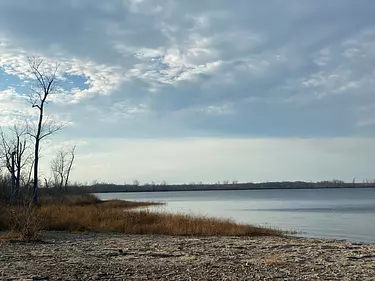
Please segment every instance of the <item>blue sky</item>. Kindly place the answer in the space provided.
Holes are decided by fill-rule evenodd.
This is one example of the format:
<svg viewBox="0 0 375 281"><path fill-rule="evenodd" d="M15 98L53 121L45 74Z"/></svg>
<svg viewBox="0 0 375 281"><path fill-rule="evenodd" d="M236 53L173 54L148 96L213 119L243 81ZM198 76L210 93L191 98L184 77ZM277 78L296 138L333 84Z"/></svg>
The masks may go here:
<svg viewBox="0 0 375 281"><path fill-rule="evenodd" d="M226 1L222 0L189 1L185 0L121 0L103 1L81 0L52 1L44 0L1 0L0 8L0 126L7 126L32 112L20 95L29 88L24 82L28 55L37 55L44 58L47 66L59 61L62 78L60 93L52 98L47 110L57 119L70 124L45 144L44 173L48 175L49 158L57 148L74 143L78 145L76 166L73 178L80 181L100 180L121 183L138 179L142 182L159 181L177 182L233 180L250 181L277 180L319 180L337 178L348 180L374 178L375 157L375 19L375 3L370 0L355 1L351 0L271 0L267 1L245 0Z"/></svg>

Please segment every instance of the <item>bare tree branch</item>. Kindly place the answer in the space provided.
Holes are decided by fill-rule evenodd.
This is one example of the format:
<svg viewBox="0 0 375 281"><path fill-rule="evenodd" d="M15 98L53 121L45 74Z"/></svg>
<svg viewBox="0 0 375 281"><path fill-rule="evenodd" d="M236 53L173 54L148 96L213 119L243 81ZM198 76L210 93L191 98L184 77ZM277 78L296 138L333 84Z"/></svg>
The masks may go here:
<svg viewBox="0 0 375 281"><path fill-rule="evenodd" d="M61 191L66 189L68 185L71 172L75 157L75 152L76 146L73 146L72 148L68 150L64 150L64 149L58 151L56 156L52 159L51 164L51 170L54 182L55 187L60 189Z"/></svg>
<svg viewBox="0 0 375 281"><path fill-rule="evenodd" d="M70 151L70 159L67 169L65 181L65 189L68 186L70 174L71 174L72 167L75 159L75 152L76 146L73 146L71 150Z"/></svg>
<svg viewBox="0 0 375 281"><path fill-rule="evenodd" d="M59 64L56 64L54 69L51 71L46 71L42 68L43 64L43 59L33 57L29 57L29 65L31 74L34 79L35 83L31 88L29 99L32 108L36 108L38 111L38 118L36 126L31 126L30 122L28 122L28 133L34 140L34 165L33 174L34 178L33 183L33 200L34 204L38 204L38 172L40 153L40 141L58 131L62 129L64 125L53 122L50 118L45 116L44 110L49 96L55 92L57 85L57 75Z"/></svg>
<svg viewBox="0 0 375 281"><path fill-rule="evenodd" d="M31 156L30 149L26 137L26 126L18 126L16 125L9 129L9 134L6 136L3 130L0 127L1 148L0 153L2 161L2 165L6 167L11 177L12 184L11 201L15 197L19 195L21 184L21 177L23 169L30 163Z"/></svg>

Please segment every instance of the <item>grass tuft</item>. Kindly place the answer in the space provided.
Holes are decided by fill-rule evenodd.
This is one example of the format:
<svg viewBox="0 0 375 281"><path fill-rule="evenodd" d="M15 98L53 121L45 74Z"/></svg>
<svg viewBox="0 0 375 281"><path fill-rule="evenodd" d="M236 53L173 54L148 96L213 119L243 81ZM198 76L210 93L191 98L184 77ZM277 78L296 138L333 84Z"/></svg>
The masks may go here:
<svg viewBox="0 0 375 281"><path fill-rule="evenodd" d="M265 260L266 265L272 267L279 266L285 263L277 256L272 254L272 255L267 256Z"/></svg>
<svg viewBox="0 0 375 281"><path fill-rule="evenodd" d="M28 242L32 242L39 241L40 239L43 228L43 219L38 211L36 207L30 206L24 205L26 206L13 206L9 207L9 211L8 215L9 221L5 223L7 224L10 231L10 236L15 240L23 241Z"/></svg>

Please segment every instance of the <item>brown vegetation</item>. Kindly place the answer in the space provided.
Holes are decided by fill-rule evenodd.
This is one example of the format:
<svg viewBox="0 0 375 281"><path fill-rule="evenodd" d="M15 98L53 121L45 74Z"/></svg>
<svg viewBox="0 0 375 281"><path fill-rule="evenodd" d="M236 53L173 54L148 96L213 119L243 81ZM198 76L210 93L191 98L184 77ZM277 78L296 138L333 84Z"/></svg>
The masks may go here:
<svg viewBox="0 0 375 281"><path fill-rule="evenodd" d="M70 205L68 206L77 205L84 205L97 204L101 202L96 196L89 194L60 194L62 195L55 193L57 194L52 194L41 196L40 201L40 205Z"/></svg>
<svg viewBox="0 0 375 281"><path fill-rule="evenodd" d="M24 206L16 208L14 207L10 209L10 213L9 217L10 219L8 223L8 227L10 231L9 235L12 240L19 240L27 242L37 241L39 240L44 226L43 223L43 219L37 209L31 206Z"/></svg>
<svg viewBox="0 0 375 281"><path fill-rule="evenodd" d="M129 210L104 205L74 206L46 206L39 209L41 216L45 218L44 227L47 230L66 230L73 231L96 230L104 230L120 232L130 234L155 234L178 235L262 235L281 234L278 231L246 225L240 225L228 220L223 220L199 217L194 217L187 215L179 215L156 213L145 210L139 211Z"/></svg>
<svg viewBox="0 0 375 281"><path fill-rule="evenodd" d="M282 235L282 232L278 230L242 224L227 220L193 216L152 212L147 210L133 210L137 207L148 206L154 204L149 202L132 202L116 200L101 201L92 195L72 195L59 198L50 197L42 198L40 207L28 206L14 206L4 207L0 216L0 228L19 234L19 239L29 241L37 240L41 230L75 231L111 231L129 234L149 234L182 235L221 236L251 236Z"/></svg>
<svg viewBox="0 0 375 281"><path fill-rule="evenodd" d="M284 264L284 262L277 256L273 254L268 256L267 255L265 262L267 266L278 266Z"/></svg>

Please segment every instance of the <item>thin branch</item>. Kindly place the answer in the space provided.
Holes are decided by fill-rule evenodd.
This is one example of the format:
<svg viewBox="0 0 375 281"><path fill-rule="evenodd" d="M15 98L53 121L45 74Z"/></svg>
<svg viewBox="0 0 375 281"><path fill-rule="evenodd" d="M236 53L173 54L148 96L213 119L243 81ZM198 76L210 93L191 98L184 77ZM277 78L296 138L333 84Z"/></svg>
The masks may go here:
<svg viewBox="0 0 375 281"><path fill-rule="evenodd" d="M49 136L58 131L59 131L65 127L65 124L58 124L60 125L55 124L51 124L48 128L46 132L41 134L39 138L39 140L41 140Z"/></svg>

